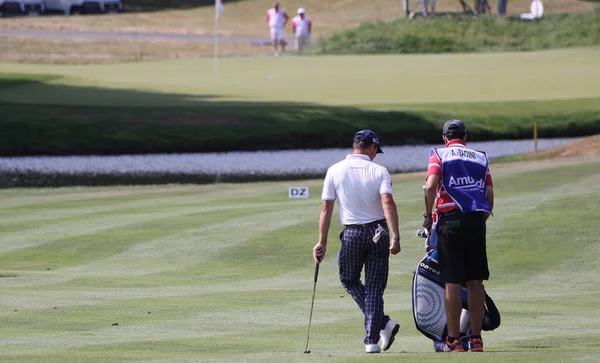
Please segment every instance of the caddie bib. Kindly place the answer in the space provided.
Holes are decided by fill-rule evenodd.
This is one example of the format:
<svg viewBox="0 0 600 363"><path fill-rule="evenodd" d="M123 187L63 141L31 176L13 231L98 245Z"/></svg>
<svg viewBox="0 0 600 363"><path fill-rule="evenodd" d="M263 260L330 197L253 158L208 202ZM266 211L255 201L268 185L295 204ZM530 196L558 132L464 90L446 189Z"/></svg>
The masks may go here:
<svg viewBox="0 0 600 363"><path fill-rule="evenodd" d="M485 153L462 147L447 147L445 148L432 148L430 152L430 156L435 152L440 160L442 167L442 184L445 190L463 213L478 211L486 212L491 214L491 209L486 197L487 188L485 182L488 166L488 160Z"/></svg>

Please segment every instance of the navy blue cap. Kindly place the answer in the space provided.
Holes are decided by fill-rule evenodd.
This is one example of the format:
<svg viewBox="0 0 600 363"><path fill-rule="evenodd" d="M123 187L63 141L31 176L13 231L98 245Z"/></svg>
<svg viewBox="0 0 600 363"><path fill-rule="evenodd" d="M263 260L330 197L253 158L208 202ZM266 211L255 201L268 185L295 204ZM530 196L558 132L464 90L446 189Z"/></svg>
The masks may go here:
<svg viewBox="0 0 600 363"><path fill-rule="evenodd" d="M446 122L443 127L443 135L445 135L449 133L453 133L466 134L467 132L466 127L462 121L454 119L453 119Z"/></svg>
<svg viewBox="0 0 600 363"><path fill-rule="evenodd" d="M354 138L354 142L358 142L363 141L366 143L371 144L373 143L377 145L378 151L377 149L377 153L383 153L379 145L379 141L377 136L375 132L374 132L370 130L366 129L360 131L355 134Z"/></svg>

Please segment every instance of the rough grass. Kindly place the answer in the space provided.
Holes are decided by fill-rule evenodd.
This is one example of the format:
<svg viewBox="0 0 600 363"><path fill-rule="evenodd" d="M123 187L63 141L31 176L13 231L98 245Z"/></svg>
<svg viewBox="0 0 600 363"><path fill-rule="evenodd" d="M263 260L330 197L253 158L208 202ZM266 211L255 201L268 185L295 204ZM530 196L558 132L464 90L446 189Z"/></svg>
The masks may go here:
<svg viewBox="0 0 600 363"><path fill-rule="evenodd" d="M339 222L333 222L330 245L319 275L310 338L311 356L303 355L312 294L314 266L309 252L316 239L321 179L295 182L112 188L17 189L0 191L0 247L3 309L0 329L3 339L2 362L209 361L354 361L373 361L364 354L362 320L358 309L339 285L335 260ZM460 362L520 362L596 361L600 356L597 340L599 318L597 313L598 289L597 253L599 249L595 219L600 211L600 161L599 157L562 159L544 162L491 165L497 192L496 215L487 222L491 278L485 285L502 313L502 324L496 331L485 333L486 353L460 355ZM423 253L422 240L412 236L421 223L423 174L394 175L394 190L400 213L403 252L391 259L390 277L386 294L386 311L402 326L393 348L377 357L382 362L440 362L455 358L434 354L431 342L414 329L410 298L411 275ZM286 195L288 186L310 186L309 200L289 200Z"/></svg>
<svg viewBox="0 0 600 363"><path fill-rule="evenodd" d="M308 3L293 0L284 4L291 14L299 6L306 7L315 24L313 34L314 40L323 39L337 33L363 25L381 22L386 22L384 33L361 30L363 39L361 47L335 38L335 47L328 40L317 51L323 53L364 53L381 52L410 52L469 51L478 44L485 50L501 43L513 44L510 33L507 39L499 39L498 32L489 37L463 33L464 23L455 19L448 22L452 30L447 30L443 20L428 21L420 25L418 21L399 20L395 23L387 23L403 17L402 2L395 0L376 0L368 4L355 0L312 1ZM72 39L0 38L0 61L10 61L44 63L97 63L126 62L140 58L139 54L144 53L145 60L170 59L181 57L193 58L213 55L211 44L206 43L147 41L104 41ZM212 6L200 6L206 3L183 1L152 1L141 7L139 3L127 4L127 8L141 11L137 13L83 16L48 16L32 18L22 17L2 19L0 28L142 32L205 34L214 34L214 10ZM226 3L226 13L220 20L220 34L225 35L251 35L268 37L268 30L263 19L264 12L271 4L270 0L246 0ZM593 36L594 32L572 33L542 28L527 36L529 38L527 47L513 45L505 49L539 49L566 45L571 46L596 44L582 41ZM583 0L546 0L546 13L585 12L595 8L595 3ZM263 55L268 51L261 47L253 47L243 41L236 44L223 45L220 54L226 56ZM529 9L529 0L513 0L509 6L509 15L516 15ZM438 12L456 14L461 8L458 1L440 1ZM419 36L402 36L398 39L398 23L401 28L412 29ZM445 31L443 35L430 34L427 28ZM548 39L556 33L564 35L561 39ZM291 30L287 29L287 37L292 37ZM503 26L514 32L513 26ZM489 2L495 10L495 1ZM539 38L547 39L539 44Z"/></svg>
<svg viewBox="0 0 600 363"><path fill-rule="evenodd" d="M190 9L172 9L159 11L138 13L127 13L112 15L64 17L60 16L28 18L18 18L2 19L0 27L9 28L60 29L78 30L162 32L204 34L212 34L214 30L214 8L210 6ZM298 7L305 7L314 22L314 36L318 38L328 36L346 29L356 27L363 23L393 20L403 16L402 2L398 0L377 0L366 3L360 0L331 0L327 1L309 0L288 0L281 4L292 15ZM225 4L225 13L220 20L221 34L226 35L251 35L269 37L268 29L263 20L264 14L271 4L272 0L246 0ZM596 2L583 0L544 0L546 14L592 10L597 6ZM508 14L515 16L523 12L529 12L530 0L511 0L508 6ZM438 12L458 12L462 10L459 2L454 0L438 2ZM490 0L489 2L495 14L496 1ZM164 2L165 9L169 7L169 2ZM290 36L292 32L288 29L286 33Z"/></svg>
<svg viewBox="0 0 600 363"><path fill-rule="evenodd" d="M576 13L548 15L542 22L525 22L517 20L497 19L485 16L474 18L458 18L454 16L439 16L435 21L420 19L410 22L403 19L391 22L368 23L321 40L306 52L317 54L365 54L446 53L527 51L560 48L585 47L600 45L600 10ZM0 61L40 63L103 63L130 62L136 60L157 60L214 56L214 47L212 42L203 41L123 40L63 39L40 39L25 37L0 37ZM261 45L247 42L220 42L219 57L268 55L273 51L267 41Z"/></svg>
<svg viewBox="0 0 600 363"><path fill-rule="evenodd" d="M0 54L0 61L11 62L62 64L86 64L117 63L174 59L183 58L190 59L214 56L214 45L208 42L156 41L132 41L123 40L107 41L79 39L43 39L23 37L0 37L0 46L4 50ZM239 43L221 42L219 46L218 53L220 57L247 56L262 56L268 54L272 50L270 47L256 46L249 43Z"/></svg>
<svg viewBox="0 0 600 363"><path fill-rule="evenodd" d="M366 24L354 29L347 30L319 42L314 51L319 54L346 54L451 53L525 51L558 48L579 47L600 45L600 9L597 10L570 14L561 14L549 15L539 22L530 22L517 19L499 19L487 17L462 18L438 16L434 22L423 18L410 22L402 20L385 23Z"/></svg>

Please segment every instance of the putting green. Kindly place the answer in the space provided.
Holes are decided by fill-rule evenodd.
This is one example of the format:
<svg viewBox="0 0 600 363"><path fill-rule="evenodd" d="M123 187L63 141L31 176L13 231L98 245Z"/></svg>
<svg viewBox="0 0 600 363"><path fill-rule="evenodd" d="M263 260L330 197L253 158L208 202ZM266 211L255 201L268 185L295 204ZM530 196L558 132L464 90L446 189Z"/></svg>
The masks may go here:
<svg viewBox="0 0 600 363"><path fill-rule="evenodd" d="M212 59L185 60L108 65L84 65L78 66L3 64L2 73L55 75L60 77L47 82L57 85L73 86L63 92L48 93L43 86L33 83L0 89L0 100L10 102L39 103L79 105L157 105L174 106L201 101L222 100L251 101L282 101L316 103L327 105L357 105L362 107L391 108L403 105L420 105L490 102L590 99L600 98L600 48L587 48L517 53L430 55L351 56L244 58L221 58L218 65L219 81L214 80L214 65ZM101 88L134 90L184 95L190 96L175 100L142 94L125 99L118 94L103 92L99 97L96 91Z"/></svg>

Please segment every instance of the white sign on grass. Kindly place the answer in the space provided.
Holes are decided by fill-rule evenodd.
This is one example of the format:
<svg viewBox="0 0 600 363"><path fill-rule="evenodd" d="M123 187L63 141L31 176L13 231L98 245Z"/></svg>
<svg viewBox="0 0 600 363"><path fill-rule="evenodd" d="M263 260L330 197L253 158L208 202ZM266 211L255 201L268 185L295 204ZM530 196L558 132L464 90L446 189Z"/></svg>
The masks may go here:
<svg viewBox="0 0 600 363"><path fill-rule="evenodd" d="M308 198L309 196L309 188L307 187L290 187L288 190L288 197L291 198Z"/></svg>

